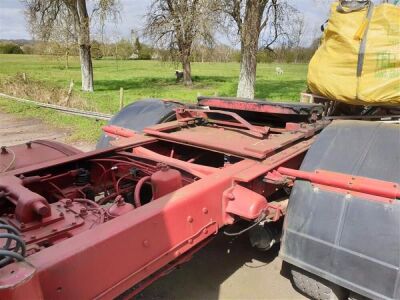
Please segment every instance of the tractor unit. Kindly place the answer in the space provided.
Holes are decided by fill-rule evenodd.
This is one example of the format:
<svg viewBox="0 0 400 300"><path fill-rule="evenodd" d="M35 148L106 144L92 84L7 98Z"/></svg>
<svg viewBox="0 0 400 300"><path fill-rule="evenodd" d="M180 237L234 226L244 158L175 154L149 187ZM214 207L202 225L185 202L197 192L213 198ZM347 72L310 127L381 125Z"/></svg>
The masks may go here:
<svg viewBox="0 0 400 300"><path fill-rule="evenodd" d="M294 283L300 291L315 299L344 299L349 298L400 299L400 133L398 109L377 107L370 108L324 103L280 103L232 98L200 97L194 106L173 101L150 99L136 102L126 107L103 128L104 133L96 150L85 153L57 142L35 141L21 145L0 148L0 299L128 299L174 268L186 262L222 230L231 235L248 234L251 245L265 251L280 242L280 255L290 268Z"/></svg>

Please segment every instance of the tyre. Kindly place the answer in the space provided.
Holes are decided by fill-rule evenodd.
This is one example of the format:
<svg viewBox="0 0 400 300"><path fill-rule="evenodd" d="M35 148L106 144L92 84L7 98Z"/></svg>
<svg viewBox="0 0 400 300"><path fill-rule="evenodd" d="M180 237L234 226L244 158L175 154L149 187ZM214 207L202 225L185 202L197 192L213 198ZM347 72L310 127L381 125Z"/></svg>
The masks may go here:
<svg viewBox="0 0 400 300"><path fill-rule="evenodd" d="M307 270L319 276L330 282L336 282L365 296L375 299L395 299L399 288L398 273L391 270L399 270L400 236L400 207L396 202L395 197L387 197L388 201L375 201L373 194L369 195L343 189L335 190L321 186L316 188L309 180L296 180L290 196L284 227L284 234L280 250L280 257L287 262L295 262L300 266L308 266ZM384 181L394 185L400 181L400 133L399 126L395 124L368 121L338 120L333 122L322 131L308 151L299 170L313 173L322 170L349 176L356 181L358 177ZM324 281L315 284L316 277L311 277L308 282L299 274L294 274L294 280L299 289L317 299L327 299L329 292L322 297L318 296L321 292L315 287L320 287L325 293L330 286ZM325 176L334 187L333 179ZM385 185L378 182L374 185ZM371 219L378 220L371 223Z"/></svg>
<svg viewBox="0 0 400 300"><path fill-rule="evenodd" d="M326 280L297 267L291 265L290 270L292 279L292 283L296 289L297 289L302 293L311 298L317 300L336 300L347 299L346 289L343 288Z"/></svg>
<svg viewBox="0 0 400 300"><path fill-rule="evenodd" d="M142 100L139 100L128 105L116 114L107 125L114 125L139 132L140 132L145 128L157 124L175 120L175 113L174 109L183 105L179 103L171 101L166 101L158 99L146 99ZM95 149L103 149L111 146L110 142L115 139L114 138L103 133L100 138Z"/></svg>

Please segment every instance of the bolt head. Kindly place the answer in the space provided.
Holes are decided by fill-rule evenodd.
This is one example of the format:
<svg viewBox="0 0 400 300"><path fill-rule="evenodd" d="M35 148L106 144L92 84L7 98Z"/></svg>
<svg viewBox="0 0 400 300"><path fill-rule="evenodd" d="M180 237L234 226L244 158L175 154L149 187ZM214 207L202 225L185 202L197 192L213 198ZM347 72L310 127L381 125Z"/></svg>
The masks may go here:
<svg viewBox="0 0 400 300"><path fill-rule="evenodd" d="M228 198L228 199L232 201L232 200L236 199L235 198L234 194L230 192L230 194L229 192L227 196Z"/></svg>
<svg viewBox="0 0 400 300"><path fill-rule="evenodd" d="M2 146L1 149L1 154L7 154L8 152L6 146Z"/></svg>

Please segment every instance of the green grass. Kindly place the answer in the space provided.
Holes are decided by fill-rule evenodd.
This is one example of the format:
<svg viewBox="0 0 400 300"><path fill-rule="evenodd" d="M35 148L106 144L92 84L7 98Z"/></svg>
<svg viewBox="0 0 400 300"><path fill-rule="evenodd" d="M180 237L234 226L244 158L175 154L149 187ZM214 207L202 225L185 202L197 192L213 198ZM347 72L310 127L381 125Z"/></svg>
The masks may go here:
<svg viewBox="0 0 400 300"><path fill-rule="evenodd" d="M105 121L97 121L93 119L86 118L55 112L53 110L25 104L16 102L0 97L0 111L17 115L19 117L33 118L40 119L45 123L57 128L70 131L70 134L67 139L67 142L85 141L91 143L95 143L98 139L101 133L101 126L105 125Z"/></svg>
<svg viewBox="0 0 400 300"><path fill-rule="evenodd" d="M186 87L179 83L175 83L174 72L176 68L174 64L155 61L136 61L94 60L94 78L95 93L85 93L80 91L81 82L79 62L77 57L70 58L70 67L66 70L64 59L46 56L22 55L0 55L0 81L19 73L26 73L28 77L42 82L50 88L57 87L67 90L71 79L75 81L74 94L87 100L89 106L96 110L108 113L116 113L119 108L119 88L124 87L125 104L129 103L142 98L161 98L176 99L193 103L198 95L235 96L236 92L239 69L239 63L192 63L192 72L194 83L193 87ZM278 64L284 71L284 75L276 77L275 70L276 64L258 64L257 75L256 98L284 101L298 101L299 93L306 89L306 82L307 64ZM48 115L47 122L70 126L77 126L79 131L87 130L88 124L84 121L75 121L82 118L70 119L66 116L52 118ZM42 119L42 114L39 110L34 114ZM83 132L77 136L85 137L89 134ZM21 108L19 104L16 112L21 113Z"/></svg>

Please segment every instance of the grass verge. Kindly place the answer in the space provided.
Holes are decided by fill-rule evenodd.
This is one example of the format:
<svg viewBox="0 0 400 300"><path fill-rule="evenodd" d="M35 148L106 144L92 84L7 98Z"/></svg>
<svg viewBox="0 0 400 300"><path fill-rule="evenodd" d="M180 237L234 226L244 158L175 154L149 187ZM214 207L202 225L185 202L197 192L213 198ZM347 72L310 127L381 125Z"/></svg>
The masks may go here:
<svg viewBox="0 0 400 300"><path fill-rule="evenodd" d="M0 97L0 111L7 113L15 114L17 117L28 118L34 118L39 119L50 126L64 130L65 130L69 133L66 142L71 142L84 141L90 143L95 143L98 139L101 133L101 128L105 123L105 121L97 121L92 119L60 113L53 110L44 108L29 104L15 102L15 101Z"/></svg>

